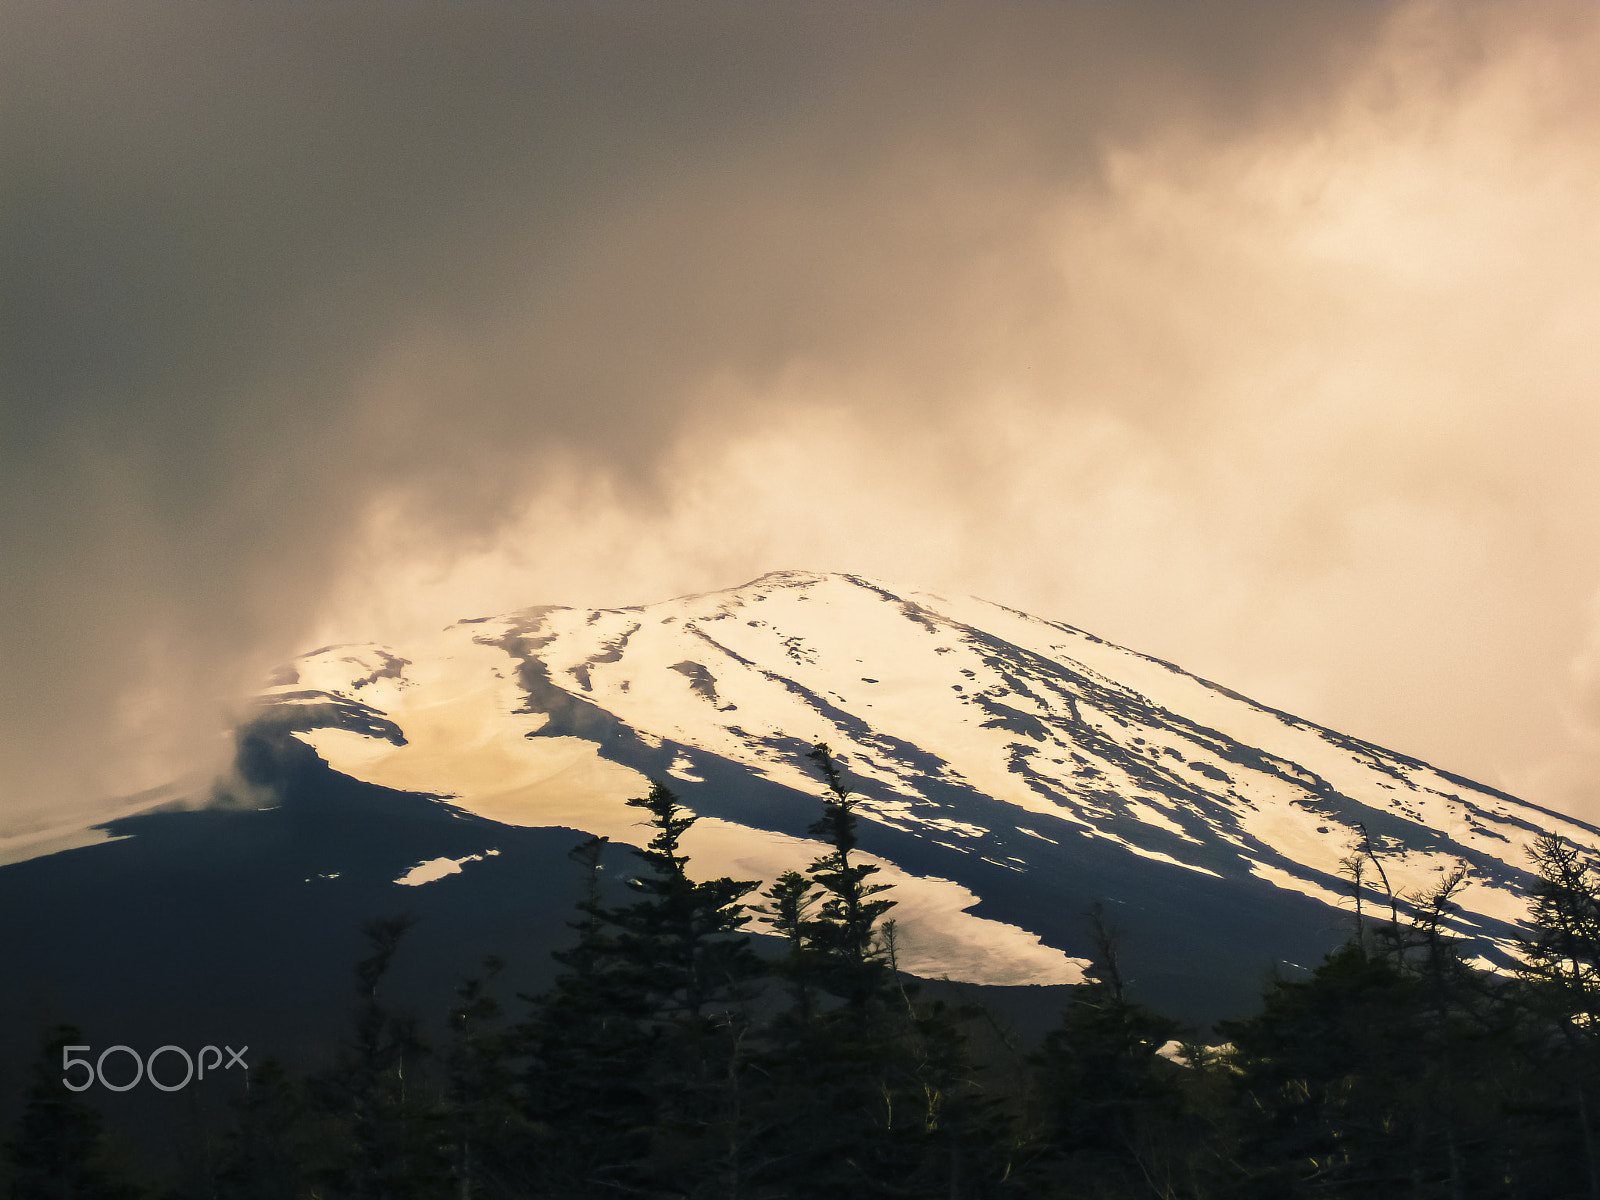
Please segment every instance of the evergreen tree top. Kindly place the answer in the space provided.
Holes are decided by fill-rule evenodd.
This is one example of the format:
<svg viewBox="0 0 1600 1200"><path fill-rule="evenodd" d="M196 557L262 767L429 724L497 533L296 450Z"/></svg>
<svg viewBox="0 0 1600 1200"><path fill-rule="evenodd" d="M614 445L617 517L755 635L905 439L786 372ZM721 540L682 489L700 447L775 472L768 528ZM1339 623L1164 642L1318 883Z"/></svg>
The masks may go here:
<svg viewBox="0 0 1600 1200"><path fill-rule="evenodd" d="M699 819L681 808L675 795L661 780L653 780L647 796L627 800L628 805L646 810L650 815L654 835L645 849L635 851L636 856L652 867L661 879L687 879L684 870L689 858L681 852L681 837Z"/></svg>

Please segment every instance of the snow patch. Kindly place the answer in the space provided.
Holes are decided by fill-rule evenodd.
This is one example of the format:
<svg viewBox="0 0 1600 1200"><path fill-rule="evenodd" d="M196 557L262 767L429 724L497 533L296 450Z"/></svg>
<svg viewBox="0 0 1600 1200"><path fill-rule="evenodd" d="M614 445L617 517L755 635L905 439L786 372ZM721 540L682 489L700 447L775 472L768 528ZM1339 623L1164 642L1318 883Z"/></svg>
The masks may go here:
<svg viewBox="0 0 1600 1200"><path fill-rule="evenodd" d="M498 855L498 849L490 849L480 854L472 854L457 858L442 857L420 862L392 882L407 886L419 886L461 872L463 864L474 861L481 861L487 856ZM337 874L318 878L336 878Z"/></svg>

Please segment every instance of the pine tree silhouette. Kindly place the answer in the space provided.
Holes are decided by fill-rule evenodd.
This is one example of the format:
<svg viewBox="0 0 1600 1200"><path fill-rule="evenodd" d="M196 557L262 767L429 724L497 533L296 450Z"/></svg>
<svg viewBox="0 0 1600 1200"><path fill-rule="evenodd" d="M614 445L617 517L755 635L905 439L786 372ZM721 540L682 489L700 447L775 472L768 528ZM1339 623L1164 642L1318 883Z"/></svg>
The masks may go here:
<svg viewBox="0 0 1600 1200"><path fill-rule="evenodd" d="M644 869L625 884L634 899L621 904L604 904L599 881L604 842L593 838L573 853L589 874L575 948L555 956L567 969L535 1007L527 1032L533 1062L527 1076L527 1111L540 1135L537 1170L552 1195L592 1196L601 1188L666 1187L687 1195L742 1172L746 1142L744 1096L753 981L766 971L739 930L746 918L742 899L759 885L754 881L690 879L681 839L695 821L663 783L654 782L647 796L629 802L648 813L653 836L645 848L634 852Z"/></svg>
<svg viewBox="0 0 1600 1200"><path fill-rule="evenodd" d="M1600 1200L1600 1112L1600 947L1600 880L1575 847L1554 835L1544 834L1528 850L1537 875L1531 889L1531 934L1522 942L1522 995L1528 1018L1525 1047L1537 1084L1522 1104L1542 1117L1535 1128L1525 1128L1526 1149L1542 1151L1539 1157L1566 1159L1582 1165L1571 1185L1592 1200Z"/></svg>
<svg viewBox="0 0 1600 1200"><path fill-rule="evenodd" d="M471 1200L514 1195L515 1162L519 1146L525 1142L529 1131L516 1103L514 1057L520 1048L515 1032L504 1027L502 1008L490 989L505 965L497 958L485 959L482 976L469 978L456 988L457 1001L448 1018L450 1040L444 1057L445 1086L440 1117L451 1160L450 1175L456 1200Z"/></svg>
<svg viewBox="0 0 1600 1200"><path fill-rule="evenodd" d="M33 1067L24 1105L8 1148L11 1161L10 1200L129 1200L139 1194L134 1188L115 1179L102 1163L102 1117L63 1083L63 1048L82 1044L82 1034L71 1025L59 1025Z"/></svg>
<svg viewBox="0 0 1600 1200"><path fill-rule="evenodd" d="M1031 1174L1051 1196L1068 1181L1087 1182L1111 1195L1140 1194L1155 1180L1157 1194L1180 1174L1185 1147L1178 1119L1182 1108L1181 1070L1159 1053L1181 1030L1180 1025L1127 998L1117 931L1108 925L1102 905L1096 902L1087 913L1094 956L1083 983L1076 988L1057 1028L1048 1034L1033 1058L1040 1126Z"/></svg>
<svg viewBox="0 0 1600 1200"><path fill-rule="evenodd" d="M859 844L855 811L859 798L848 790L827 745L819 743L807 754L827 784L823 814L807 831L828 844L831 850L811 863L805 870L820 890L821 902L816 915L800 925L809 946L823 957L824 986L857 1007L865 1005L876 991L887 985L887 957L876 937L878 922L895 906L895 901L878 898L890 885L871 881L880 868L855 857Z"/></svg>
<svg viewBox="0 0 1600 1200"><path fill-rule="evenodd" d="M311 1158L312 1114L302 1083L289 1075L276 1060L269 1059L252 1069L248 1090L235 1104L234 1125L225 1142L216 1177L217 1191L231 1200L274 1200L301 1195L306 1185L306 1169Z"/></svg>
<svg viewBox="0 0 1600 1200"><path fill-rule="evenodd" d="M647 983L619 949L609 910L602 902L601 871L606 838L590 838L570 851L569 858L585 872L575 946L553 955L565 969L547 992L536 998L522 1032L530 1060L524 1075L524 1110L532 1131L519 1162L519 1173L537 1194L579 1197L609 1185L625 1186L646 1153L653 1112L646 1081L657 1032L649 1024L650 1009Z"/></svg>
<svg viewBox="0 0 1600 1200"><path fill-rule="evenodd" d="M381 989L402 940L417 919L404 915L367 921L362 930L371 951L355 967L357 1002L353 1014L351 1034L334 1066L311 1081L311 1091L320 1108L338 1122L343 1141L331 1165L320 1173L328 1185L352 1200L401 1200L430 1193L444 1174L442 1149L429 1119L426 1091L418 1086L427 1049L417 1030L415 1019L388 1006Z"/></svg>
<svg viewBox="0 0 1600 1200"><path fill-rule="evenodd" d="M981 1098L959 1026L971 1014L923 1002L897 972L895 923L884 920L896 902L883 896L890 886L872 879L880 868L859 856L856 802L827 746L819 743L808 755L825 783L822 815L808 830L829 847L802 872L786 871L766 893L761 919L788 944L778 969L789 984L791 1004L770 1025L762 1067L769 1084L764 1111L772 1115L766 1149L790 1190L776 1194L824 1198L880 1195L949 1197L982 1187L1009 1150L996 1109Z"/></svg>

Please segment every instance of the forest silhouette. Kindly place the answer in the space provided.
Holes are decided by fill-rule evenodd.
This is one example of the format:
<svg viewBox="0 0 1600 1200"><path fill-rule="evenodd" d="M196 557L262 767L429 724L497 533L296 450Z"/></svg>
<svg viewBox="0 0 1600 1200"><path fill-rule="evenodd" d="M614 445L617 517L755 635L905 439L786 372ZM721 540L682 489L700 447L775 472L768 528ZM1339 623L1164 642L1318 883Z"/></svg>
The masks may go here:
<svg viewBox="0 0 1600 1200"><path fill-rule="evenodd" d="M441 1039L386 999L385 982L412 920L402 915L368 921L344 1041L327 1067L299 1075L268 1061L257 1068L213 1154L178 1178L133 1180L108 1149L101 1115L61 1083L62 1050L79 1036L62 1026L42 1052L0 1164L0 1194L19 1200L377 1200L646 1197L656 1200L853 1200L858 1197L1298 1200L1302 1197L1600 1199L1595 1123L1600 1057L1600 878L1578 850L1552 835L1534 841L1530 921L1515 972L1481 970L1446 922L1465 871L1448 872L1429 894L1385 896L1378 920L1362 912L1369 879L1387 877L1370 841L1344 862L1355 903L1351 938L1304 978L1270 978L1255 1016L1190 1030L1127 996L1114 932L1098 906L1086 915L1096 956L1053 1031L1031 1046L980 1006L935 998L898 969L894 899L858 850L854 796L825 745L810 753L825 788L812 833L827 852L772 882L694 878L681 839L696 819L660 781L636 801L654 836L634 856L620 901L602 887L608 843L592 837L570 853L585 882L555 983L539 996L502 996L497 959L460 984ZM780 953L762 957L742 930L752 920L776 937Z"/></svg>

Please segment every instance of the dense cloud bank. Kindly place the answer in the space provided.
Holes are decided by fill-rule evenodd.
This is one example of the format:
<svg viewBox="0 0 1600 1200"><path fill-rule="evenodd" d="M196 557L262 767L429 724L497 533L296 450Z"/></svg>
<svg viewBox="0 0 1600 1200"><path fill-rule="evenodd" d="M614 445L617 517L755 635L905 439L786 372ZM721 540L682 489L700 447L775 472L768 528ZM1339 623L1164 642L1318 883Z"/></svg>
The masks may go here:
<svg viewBox="0 0 1600 1200"><path fill-rule="evenodd" d="M826 7L50 5L0 4L0 285L6 341L0 359L0 835L205 767L221 750L217 732L266 668L311 644L536 602L636 603L788 566L847 569L986 595L1132 644L1312 717L1554 803L1581 804L1600 720L1594 328L1597 321L1600 23L1589 5L1022 5Z"/></svg>

